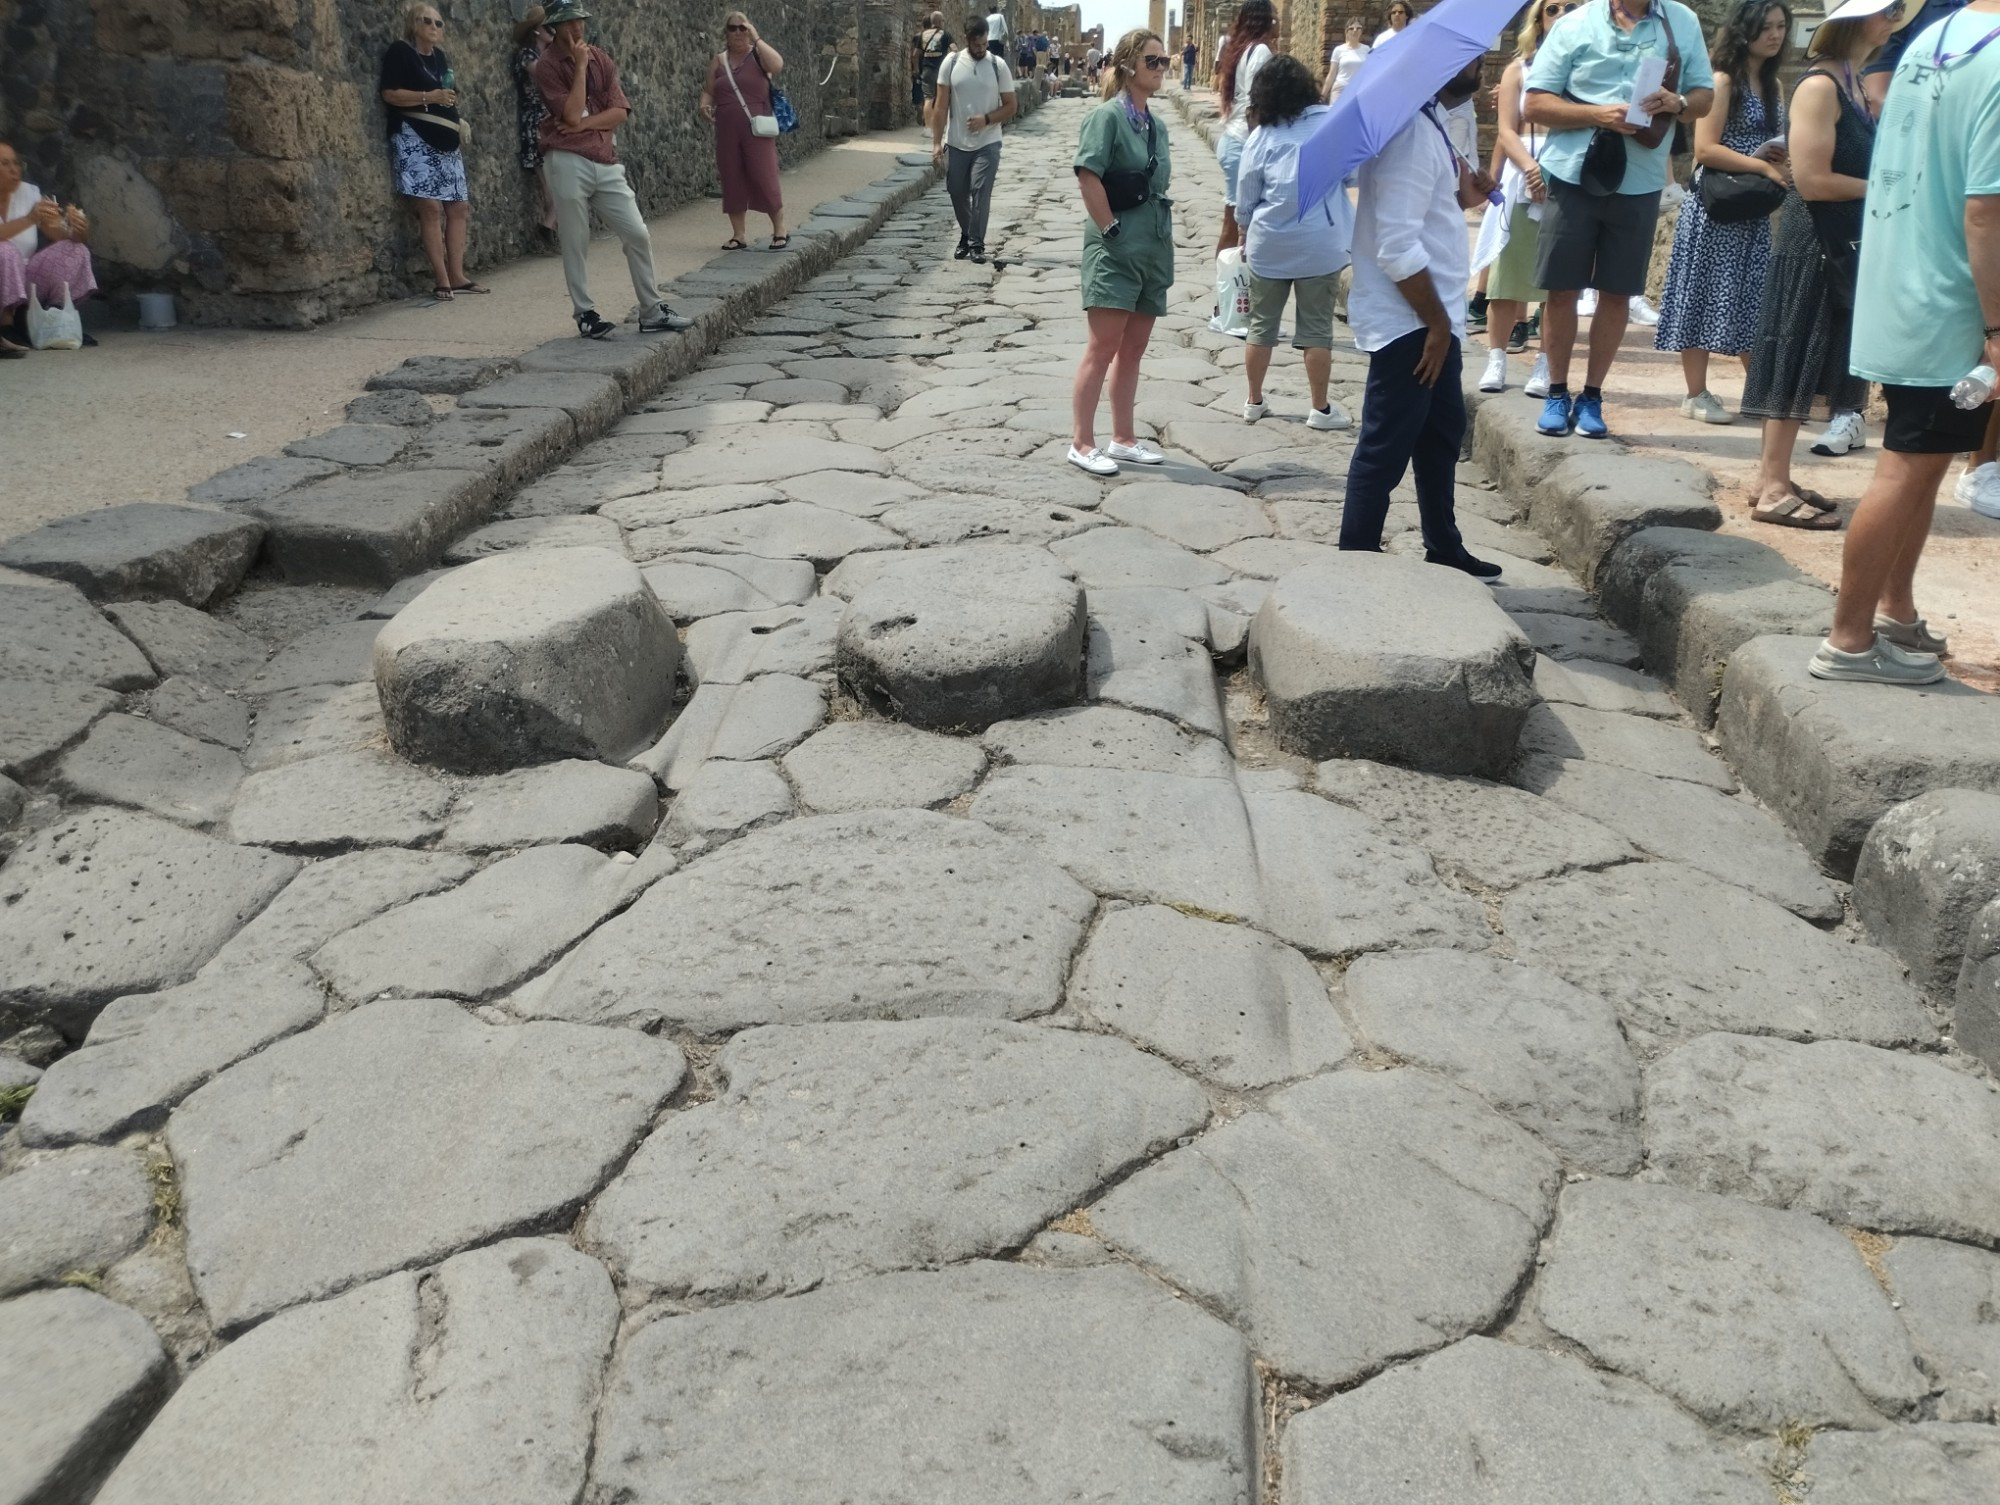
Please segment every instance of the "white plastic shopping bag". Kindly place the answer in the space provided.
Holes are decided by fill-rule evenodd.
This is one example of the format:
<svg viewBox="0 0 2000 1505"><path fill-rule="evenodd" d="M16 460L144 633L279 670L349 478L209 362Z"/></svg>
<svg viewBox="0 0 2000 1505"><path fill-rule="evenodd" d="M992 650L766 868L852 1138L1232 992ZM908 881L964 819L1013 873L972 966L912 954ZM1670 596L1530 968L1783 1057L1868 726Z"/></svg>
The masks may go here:
<svg viewBox="0 0 2000 1505"><path fill-rule="evenodd" d="M45 308L41 303L37 292L32 289L26 316L28 335L33 348L40 350L73 350L82 348L83 334L82 322L71 298L69 285L64 283L64 300L59 308Z"/></svg>
<svg viewBox="0 0 2000 1505"><path fill-rule="evenodd" d="M1240 247L1232 247L1218 254L1216 269L1216 312L1211 321L1211 328L1217 332L1241 338L1248 335L1251 307L1250 276Z"/></svg>

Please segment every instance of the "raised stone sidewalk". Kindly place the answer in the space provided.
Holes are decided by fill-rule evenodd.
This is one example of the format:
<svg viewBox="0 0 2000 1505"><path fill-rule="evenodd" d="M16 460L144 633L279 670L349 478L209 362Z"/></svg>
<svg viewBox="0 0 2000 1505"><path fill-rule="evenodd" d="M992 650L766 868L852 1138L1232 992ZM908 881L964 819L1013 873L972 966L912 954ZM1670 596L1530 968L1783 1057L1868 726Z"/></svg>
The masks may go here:
<svg viewBox="0 0 2000 1505"><path fill-rule="evenodd" d="M450 512L461 466L395 468L436 549L338 581L286 579L280 543L214 607L57 573L0 577L0 660L10 678L0 921L0 1394L0 1499L134 1501L1036 1502L1962 1505L2000 1492L2000 1098L1955 996L1994 988L1999 948L1986 796L1933 796L1865 840L1853 886L1826 871L1711 747L1640 633L1608 620L1614 555L1695 502L1664 484L1587 561L1520 474L1464 472L1467 538L1507 573L1422 632L1429 675L1518 672L1472 733L1491 778L1336 756L1286 731L1278 608L1308 602L1316 728L1397 704L1382 622L1367 622L1368 696L1341 696L1340 603L1314 582L1368 569L1354 609L1425 611L1414 505L1399 497L1386 560L1335 552L1347 440L1306 429L1303 372L1281 351L1265 422L1241 422L1241 347L1206 330L1217 173L1195 136L1173 125L1182 277L1141 381L1139 415L1169 463L1103 484L1064 466L1081 231L1069 161L1081 106L1058 101L1009 135L995 207L996 267L952 262L949 205L933 190L648 396L604 373L521 372L547 406L454 408L602 426L591 445L490 481L483 526ZM396 735L384 711L496 673L460 643L493 641L464 585L490 577L545 646L622 689L660 688L659 658L580 627L654 600L679 636L670 704L630 703L638 755L514 747L502 771L467 773ZM396 667L410 642L448 657L456 680ZM1336 394L1358 410L1361 359L1336 352ZM562 676L534 673L532 703L560 721Z"/></svg>

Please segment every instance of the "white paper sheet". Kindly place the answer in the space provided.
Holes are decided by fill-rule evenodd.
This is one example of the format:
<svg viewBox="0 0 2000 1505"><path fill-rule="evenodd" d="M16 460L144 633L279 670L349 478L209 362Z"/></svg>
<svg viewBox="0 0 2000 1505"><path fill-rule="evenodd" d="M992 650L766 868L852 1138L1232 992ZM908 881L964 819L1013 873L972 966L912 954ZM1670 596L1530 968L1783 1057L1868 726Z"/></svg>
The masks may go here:
<svg viewBox="0 0 2000 1505"><path fill-rule="evenodd" d="M1651 123L1652 115L1640 108L1640 103L1658 90L1663 82L1667 66L1666 58L1647 56L1639 60L1633 86L1633 94L1626 113L1627 122L1642 129Z"/></svg>

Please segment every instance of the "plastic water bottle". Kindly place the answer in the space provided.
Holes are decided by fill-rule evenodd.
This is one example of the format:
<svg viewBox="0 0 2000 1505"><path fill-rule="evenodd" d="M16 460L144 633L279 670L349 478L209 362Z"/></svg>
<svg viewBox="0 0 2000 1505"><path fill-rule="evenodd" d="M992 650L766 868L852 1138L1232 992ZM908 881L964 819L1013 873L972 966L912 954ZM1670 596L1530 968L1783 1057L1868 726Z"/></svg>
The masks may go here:
<svg viewBox="0 0 2000 1505"><path fill-rule="evenodd" d="M455 91L455 70L447 65L441 80L441 87L446 90Z"/></svg>
<svg viewBox="0 0 2000 1505"><path fill-rule="evenodd" d="M1954 404L1962 410L1971 411L1987 403L1993 396L1998 378L1994 367L1983 364L1976 367L1953 386L1950 395Z"/></svg>

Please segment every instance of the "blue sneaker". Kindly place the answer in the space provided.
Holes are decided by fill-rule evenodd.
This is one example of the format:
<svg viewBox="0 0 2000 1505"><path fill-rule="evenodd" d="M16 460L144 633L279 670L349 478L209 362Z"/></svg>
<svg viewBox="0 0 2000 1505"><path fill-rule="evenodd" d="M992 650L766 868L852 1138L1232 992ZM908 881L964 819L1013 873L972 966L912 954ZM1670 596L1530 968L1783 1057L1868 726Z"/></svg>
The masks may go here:
<svg viewBox="0 0 2000 1505"><path fill-rule="evenodd" d="M1579 393L1574 406L1574 421L1577 434L1583 438L1600 439L1607 436L1608 430L1602 415L1601 398Z"/></svg>
<svg viewBox="0 0 2000 1505"><path fill-rule="evenodd" d="M1566 394L1551 394L1546 398L1542 414L1537 425L1539 433L1552 436L1568 436L1574 425L1573 398Z"/></svg>

